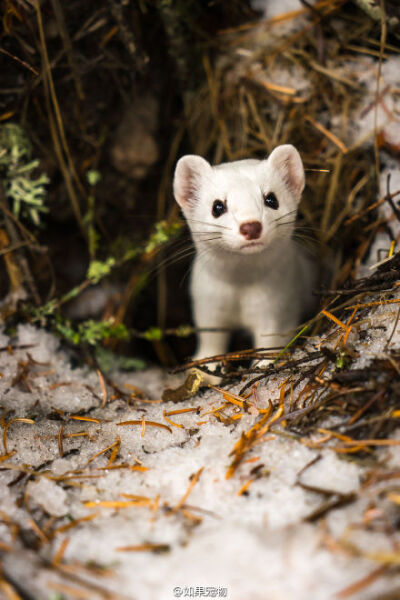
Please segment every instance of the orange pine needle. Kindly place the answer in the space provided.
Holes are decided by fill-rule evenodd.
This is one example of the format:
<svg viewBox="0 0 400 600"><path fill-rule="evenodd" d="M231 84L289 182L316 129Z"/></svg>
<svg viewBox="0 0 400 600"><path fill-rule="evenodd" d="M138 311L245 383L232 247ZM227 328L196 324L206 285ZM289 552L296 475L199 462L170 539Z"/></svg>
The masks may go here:
<svg viewBox="0 0 400 600"><path fill-rule="evenodd" d="M389 500L397 504L400 504L400 495L399 493L391 492L387 495L388 500Z"/></svg>
<svg viewBox="0 0 400 600"><path fill-rule="evenodd" d="M51 535L51 537L53 537L59 533L63 533L69 530L70 529L77 527L79 524L92 520L98 516L98 515L99 514L96 513L89 515L76 519L65 525L59 527L52 530Z"/></svg>
<svg viewBox="0 0 400 600"><path fill-rule="evenodd" d="M87 431L81 431L83 432L78 432L63 434L63 438L84 437L92 438L89 432Z"/></svg>
<svg viewBox="0 0 400 600"><path fill-rule="evenodd" d="M194 408L190 408L178 409L165 412L164 410L166 416L171 416L179 414L187 413L192 412L197 412L201 410L201 407L192 407Z"/></svg>
<svg viewBox="0 0 400 600"><path fill-rule="evenodd" d="M305 121L309 122L312 125L332 142L345 154L348 152L348 148L346 146L339 138L326 128L320 123L316 121L309 115L305 117Z"/></svg>
<svg viewBox="0 0 400 600"><path fill-rule="evenodd" d="M345 310L349 310L357 308L358 309L370 307L375 306L382 306L388 304L395 304L400 303L400 299L386 299L388 300L377 301L359 304L353 305L346 307L345 306Z"/></svg>
<svg viewBox="0 0 400 600"><path fill-rule="evenodd" d="M74 420L82 421L91 422L99 424L102 422L99 419L95 418L77 415L70 415L70 418Z"/></svg>
<svg viewBox="0 0 400 600"><path fill-rule="evenodd" d="M254 457L247 459L244 461L243 462L247 464L248 463L253 463L258 461L261 457L259 456L254 456Z"/></svg>
<svg viewBox="0 0 400 600"><path fill-rule="evenodd" d="M11 425L16 422L20 422L28 424L35 424L34 420L28 418L16 417L17 418L13 418L5 425L3 433L3 440L4 452L7 456L8 453L7 444L7 437L8 431Z"/></svg>
<svg viewBox="0 0 400 600"><path fill-rule="evenodd" d="M113 449L106 467L106 469L111 467L112 463L113 464L117 457L121 447L121 440L118 436L115 442Z"/></svg>
<svg viewBox="0 0 400 600"><path fill-rule="evenodd" d="M169 418L166 414L165 410L163 410L163 416L167 423L168 423L173 426L178 428L182 428L183 430L184 426L183 425L175 422L170 419Z"/></svg>
<svg viewBox="0 0 400 600"><path fill-rule="evenodd" d="M230 392L222 388L215 386L209 386L216 391L220 392L222 394L225 401L234 404L238 407L243 408L245 400L241 397Z"/></svg>
<svg viewBox="0 0 400 600"><path fill-rule="evenodd" d="M186 501L189 495L196 484L199 480L204 469L204 467L201 467L191 478L191 480L187 490L185 493L176 505L173 510L175 511L179 510Z"/></svg>
<svg viewBox="0 0 400 600"><path fill-rule="evenodd" d="M387 565L383 565L374 570L366 576L352 584L343 589L338 593L336 594L336 598L339 600L350 597L364 589L369 586L379 577L384 574L387 568Z"/></svg>
<svg viewBox="0 0 400 600"><path fill-rule="evenodd" d="M330 319L337 325L341 327L341 328L345 330L347 329L347 325L344 323L331 313L325 310L322 310L321 313Z"/></svg>
<svg viewBox="0 0 400 600"><path fill-rule="evenodd" d="M100 456L108 451L113 449L115 446L119 444L119 446L121 442L119 437L117 437L116 441L112 444L100 451L95 454L92 457L91 456L86 464L87 465L88 465L99 456Z"/></svg>
<svg viewBox="0 0 400 600"><path fill-rule="evenodd" d="M6 461L7 460L12 457L12 456L16 454L16 451L14 450L10 452L7 454L3 454L5 455L0 456L0 462Z"/></svg>
<svg viewBox="0 0 400 600"><path fill-rule="evenodd" d="M14 587L0 576L0 591L4 592L4 596L5 600L22 600L21 596L17 593Z"/></svg>
<svg viewBox="0 0 400 600"><path fill-rule="evenodd" d="M104 408L107 402L107 390L105 382L104 377L99 369L96 369L97 374L99 378L101 390L102 392L103 402L102 400L101 408Z"/></svg>
<svg viewBox="0 0 400 600"><path fill-rule="evenodd" d="M268 431L272 421L268 421L273 410L273 406L270 400L268 398L269 409L245 434L244 431L229 455L234 455L234 458L226 473L226 479L228 479L232 476L239 465L242 461L245 453L256 441L258 439ZM281 389L281 394L284 398L285 388L284 384ZM282 414L283 410L278 409L277 413Z"/></svg>
<svg viewBox="0 0 400 600"><path fill-rule="evenodd" d="M3 551L8 552L12 550L12 547L4 542L0 540L0 551Z"/></svg>
<svg viewBox="0 0 400 600"><path fill-rule="evenodd" d="M367 439L365 440L356 440L344 441L344 444L348 444L351 445L355 444L360 447L371 446L395 446L400 445L400 440L390 439Z"/></svg>
<svg viewBox="0 0 400 600"><path fill-rule="evenodd" d="M354 440L348 436L322 428L318 428L317 431L320 433L326 434L329 438L334 437L347 442L354 443Z"/></svg>
<svg viewBox="0 0 400 600"><path fill-rule="evenodd" d="M49 540L33 519L29 519L28 522L31 528L43 543L47 543L50 541Z"/></svg>
<svg viewBox="0 0 400 600"><path fill-rule="evenodd" d="M120 509L120 508L139 507L144 507L149 506L149 501L142 501L128 500L124 501L120 500L121 501L115 500L117 501L88 501L83 503L86 508L99 508L97 507Z"/></svg>
<svg viewBox="0 0 400 600"><path fill-rule="evenodd" d="M146 421L146 426L151 426L160 428L164 429L168 431L172 434L172 431L170 427L164 424L152 421ZM130 420L118 423L117 422L117 426L138 425L142 426L142 420Z"/></svg>
<svg viewBox="0 0 400 600"><path fill-rule="evenodd" d="M53 565L56 566L60 565L60 564L65 553L65 551L68 545L70 540L66 537L61 543L60 547L54 556L52 562Z"/></svg>
<svg viewBox="0 0 400 600"><path fill-rule="evenodd" d="M283 86L270 82L257 79L257 83L258 83L270 91L273 91L287 95L294 96L296 95L297 91L296 89L289 87Z"/></svg>
<svg viewBox="0 0 400 600"><path fill-rule="evenodd" d="M305 438L301 438L300 441L306 446L310 448L318 448L324 443L328 441L333 437L329 434L330 435L322 436L321 438L312 441Z"/></svg>
<svg viewBox="0 0 400 600"><path fill-rule="evenodd" d="M200 416L202 417L206 416L210 414L214 414L228 407L229 405L229 403L225 403L225 404L219 406L204 413Z"/></svg>
<svg viewBox="0 0 400 600"><path fill-rule="evenodd" d="M240 489L237 493L238 496L240 496L244 494L248 489L250 486L254 481L254 479L249 479Z"/></svg>
<svg viewBox="0 0 400 600"><path fill-rule="evenodd" d="M349 447L345 448L347 447L340 446L329 448L333 451L337 453L348 454L356 453L363 449L367 452L371 452L370 448L365 449L365 447L361 445L356 445L358 446Z"/></svg>
<svg viewBox="0 0 400 600"><path fill-rule="evenodd" d="M58 444L59 454L62 459L63 456L63 439L64 429L64 425L61 425L59 429L58 436Z"/></svg>
<svg viewBox="0 0 400 600"><path fill-rule="evenodd" d="M121 552L129 552L152 551L166 551L170 548L168 544L163 544L147 543L145 544L135 545L119 547L115 548L116 551Z"/></svg>
<svg viewBox="0 0 400 600"><path fill-rule="evenodd" d="M152 502L151 498L150 498L146 496L139 495L126 493L121 493L120 495L125 498L136 501L145 501Z"/></svg>
<svg viewBox="0 0 400 600"><path fill-rule="evenodd" d="M145 417L143 414L141 421L141 437L144 437L146 429L146 422Z"/></svg>

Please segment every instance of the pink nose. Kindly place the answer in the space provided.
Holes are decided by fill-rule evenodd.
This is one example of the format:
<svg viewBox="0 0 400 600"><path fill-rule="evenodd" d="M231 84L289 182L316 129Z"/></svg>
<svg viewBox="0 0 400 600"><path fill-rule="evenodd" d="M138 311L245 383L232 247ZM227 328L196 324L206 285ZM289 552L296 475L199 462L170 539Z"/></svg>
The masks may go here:
<svg viewBox="0 0 400 600"><path fill-rule="evenodd" d="M244 236L246 240L251 240L259 238L262 230L262 224L257 221L249 222L241 224L239 229L240 233Z"/></svg>

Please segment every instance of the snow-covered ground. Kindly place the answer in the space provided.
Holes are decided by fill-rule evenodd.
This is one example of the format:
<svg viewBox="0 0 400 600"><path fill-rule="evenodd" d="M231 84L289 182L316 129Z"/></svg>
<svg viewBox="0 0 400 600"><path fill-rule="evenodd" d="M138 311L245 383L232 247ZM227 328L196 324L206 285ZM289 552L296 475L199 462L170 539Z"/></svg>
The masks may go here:
<svg viewBox="0 0 400 600"><path fill-rule="evenodd" d="M257 421L270 400L277 410L282 385L289 373L269 377L248 400L247 412L232 403L219 412L225 422L218 420L212 411L225 403L220 392L209 389L182 403L161 402L162 390L177 381L156 368L130 375L113 373L113 381L128 394L140 387L143 399L116 398L108 385L106 405L98 373L71 367L69 358L52 335L27 325L19 327L12 355L6 349L10 340L4 335L0 341L0 388L6 444L0 464L0 535L3 567L6 578L28 598L121 598L161 600L177 597L225 597L236 600L359 598L376 599L400 586L400 575L389 566L398 563L400 537L395 527L399 507L387 494L395 492L395 480L368 482L368 474L398 472L400 449L397 445L375 449L377 462L348 460L325 445L309 448L304 439L286 430L281 420L250 448L229 480L225 478L235 444ZM373 357L387 356L386 343L394 327L393 304L387 304L350 334L362 355L353 368L365 367ZM400 336L397 331L390 341L390 352L400 347ZM337 502L337 508L316 513L327 501ZM358 592L347 587L368 576ZM295 391L291 401L294 408L301 385ZM244 384L228 387L236 394ZM319 340L314 339L307 350L314 350ZM400 443L400 435L395 432L392 439ZM191 411L168 415L183 408ZM29 418L34 423L12 419ZM285 414L291 411L286 401Z"/></svg>

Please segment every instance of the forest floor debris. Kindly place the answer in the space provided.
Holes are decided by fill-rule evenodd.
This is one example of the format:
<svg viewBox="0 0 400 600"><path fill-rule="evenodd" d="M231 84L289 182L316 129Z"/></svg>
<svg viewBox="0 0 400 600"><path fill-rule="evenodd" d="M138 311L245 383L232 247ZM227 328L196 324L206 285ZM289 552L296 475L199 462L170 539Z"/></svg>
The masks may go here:
<svg viewBox="0 0 400 600"><path fill-rule="evenodd" d="M396 276L399 260L397 255L377 271L371 282L356 282L341 313L323 312L328 329L282 358L265 374L199 392L183 402L161 400L164 388L179 384L179 376L168 376L159 368L133 374L113 373L113 388L95 371L72 367L68 356L54 336L29 325L20 326L13 340L3 334L0 347L3 447L0 459L2 588L6 598L53 598L55 592L65 598L119 598L164 600L204 589L211 595L236 599L295 598L299 600L334 598L375 599L400 591L399 555L400 455L399 417L400 369L399 296ZM372 292L368 289L382 285L386 289Z"/></svg>

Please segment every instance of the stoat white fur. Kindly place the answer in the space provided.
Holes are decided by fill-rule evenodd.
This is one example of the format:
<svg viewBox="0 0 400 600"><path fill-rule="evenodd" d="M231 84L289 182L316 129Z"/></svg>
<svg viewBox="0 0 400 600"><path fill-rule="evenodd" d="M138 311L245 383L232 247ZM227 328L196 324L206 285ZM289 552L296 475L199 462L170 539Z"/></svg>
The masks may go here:
<svg viewBox="0 0 400 600"><path fill-rule="evenodd" d="M232 329L245 328L252 332L255 347L282 346L288 342L305 312L312 306L313 266L308 256L292 239L298 206L305 183L304 168L298 151L291 145L280 145L264 160L243 160L212 166L202 157L193 155L184 156L177 163L174 179L174 194L188 222L196 249L196 253L191 280L191 294L195 325L199 328L223 328ZM195 359L224 353L227 349L229 332L200 332Z"/></svg>

